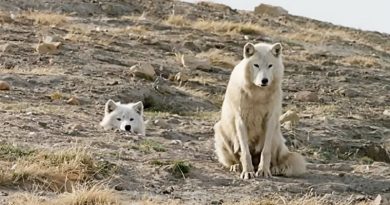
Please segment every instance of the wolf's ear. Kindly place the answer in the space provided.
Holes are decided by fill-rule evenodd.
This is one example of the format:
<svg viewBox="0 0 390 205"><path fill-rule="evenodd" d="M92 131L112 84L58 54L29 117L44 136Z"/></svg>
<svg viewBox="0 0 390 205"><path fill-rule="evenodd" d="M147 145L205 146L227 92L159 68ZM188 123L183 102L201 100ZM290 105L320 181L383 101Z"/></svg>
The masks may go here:
<svg viewBox="0 0 390 205"><path fill-rule="evenodd" d="M115 110L117 107L116 103L112 100L111 99L107 101L105 107L105 113L108 114Z"/></svg>
<svg viewBox="0 0 390 205"><path fill-rule="evenodd" d="M282 51L282 45L279 43L275 43L274 45L273 43L271 50L272 54L276 57L279 57Z"/></svg>
<svg viewBox="0 0 390 205"><path fill-rule="evenodd" d="M138 114L142 115L143 113L144 107L142 101L140 101L136 103L133 105L133 107L136 111Z"/></svg>
<svg viewBox="0 0 390 205"><path fill-rule="evenodd" d="M253 44L251 43L247 43L244 47L244 49L243 54L244 58L248 58L252 56L255 52L255 48Z"/></svg>

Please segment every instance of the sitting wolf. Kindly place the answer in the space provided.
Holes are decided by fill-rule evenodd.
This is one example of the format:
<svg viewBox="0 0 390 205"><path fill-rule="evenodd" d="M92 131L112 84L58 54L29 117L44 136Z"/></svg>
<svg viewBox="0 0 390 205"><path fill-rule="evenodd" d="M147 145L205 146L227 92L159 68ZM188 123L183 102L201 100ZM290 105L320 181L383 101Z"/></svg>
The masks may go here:
<svg viewBox="0 0 390 205"><path fill-rule="evenodd" d="M306 171L306 164L304 159L300 154L289 151L285 144L285 140L281 133L279 119L282 108L282 94L281 85L283 76L284 68L281 57L282 47L280 43L272 44L274 45L261 43L255 44L248 43L244 46L243 55L243 59L233 70L230 77L222 107L221 118L214 126L215 136L215 147L217 156L220 162L232 171L237 171L241 169L241 178L248 179L255 176L270 177L274 175L296 176L302 174Z"/></svg>

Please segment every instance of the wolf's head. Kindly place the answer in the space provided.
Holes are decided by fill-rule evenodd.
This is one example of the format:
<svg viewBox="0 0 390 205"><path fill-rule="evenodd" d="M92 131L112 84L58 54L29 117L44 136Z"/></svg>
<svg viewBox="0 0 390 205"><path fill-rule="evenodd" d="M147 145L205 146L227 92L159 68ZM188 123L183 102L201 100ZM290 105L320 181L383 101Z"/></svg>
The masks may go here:
<svg viewBox="0 0 390 205"><path fill-rule="evenodd" d="M108 100L105 106L105 114L103 119L100 125L107 129L112 128L120 129L121 130L139 134L145 134L144 128L143 113L143 103L140 101L135 103L123 104L119 102L115 102L112 100Z"/></svg>
<svg viewBox="0 0 390 205"><path fill-rule="evenodd" d="M271 85L274 80L281 80L283 73L284 69L281 56L282 48L280 43L271 44L267 44L261 43L257 44L247 43L244 47L243 54L248 66L250 77L251 82L257 86L261 87L265 87Z"/></svg>

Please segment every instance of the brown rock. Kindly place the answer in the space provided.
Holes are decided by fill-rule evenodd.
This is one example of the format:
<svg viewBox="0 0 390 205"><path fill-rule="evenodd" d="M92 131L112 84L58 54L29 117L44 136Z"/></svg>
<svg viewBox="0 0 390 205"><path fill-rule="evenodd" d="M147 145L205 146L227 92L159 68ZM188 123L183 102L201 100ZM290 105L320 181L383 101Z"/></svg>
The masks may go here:
<svg viewBox="0 0 390 205"><path fill-rule="evenodd" d="M294 98L299 101L308 102L314 102L318 101L318 95L316 93L309 91L300 91L296 93L295 92Z"/></svg>
<svg viewBox="0 0 390 205"><path fill-rule="evenodd" d="M134 76L142 78L149 80L154 80L156 74L154 69L152 65L149 63L144 63L140 64L137 64L130 67L130 73Z"/></svg>
<svg viewBox="0 0 390 205"><path fill-rule="evenodd" d="M0 81L0 90L10 90L10 86L9 83L8 83L4 81Z"/></svg>
<svg viewBox="0 0 390 205"><path fill-rule="evenodd" d="M207 69L211 67L211 63L210 63L209 59L203 59L193 56L183 55L179 56L179 57L183 66L184 67L190 69Z"/></svg>
<svg viewBox="0 0 390 205"><path fill-rule="evenodd" d="M58 54L60 51L58 49L61 44L60 42L55 42L57 43L41 43L37 45L36 49L39 54Z"/></svg>
<svg viewBox="0 0 390 205"><path fill-rule="evenodd" d="M276 17L286 15L288 15L288 11L281 7L269 5L270 4L260 4L259 6L255 7L254 12L255 14L260 15L266 15Z"/></svg>
<svg viewBox="0 0 390 205"><path fill-rule="evenodd" d="M292 110L288 110L287 112L280 116L279 120L281 124L285 123L286 122L291 122L292 126L293 125L297 124L299 120L299 116L298 116L297 112L296 112Z"/></svg>

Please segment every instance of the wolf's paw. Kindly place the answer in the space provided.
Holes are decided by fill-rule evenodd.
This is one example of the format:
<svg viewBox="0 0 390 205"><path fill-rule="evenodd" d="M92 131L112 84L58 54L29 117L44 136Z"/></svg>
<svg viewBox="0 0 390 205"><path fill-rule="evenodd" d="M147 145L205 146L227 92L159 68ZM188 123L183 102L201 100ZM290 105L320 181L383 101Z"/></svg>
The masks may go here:
<svg viewBox="0 0 390 205"><path fill-rule="evenodd" d="M273 176L272 175L271 172L269 168L263 169L265 168L258 168L260 169L256 172L256 176L259 177L269 178Z"/></svg>
<svg viewBox="0 0 390 205"><path fill-rule="evenodd" d="M230 168L230 172L240 172L241 170L240 164L233 164L235 165L231 165Z"/></svg>
<svg viewBox="0 0 390 205"><path fill-rule="evenodd" d="M285 166L275 166L271 168L271 174L276 176L279 175L285 175L286 173L287 167Z"/></svg>
<svg viewBox="0 0 390 205"><path fill-rule="evenodd" d="M250 179L255 177L255 173L253 172L249 172L243 171L240 176L240 178L245 179Z"/></svg>

